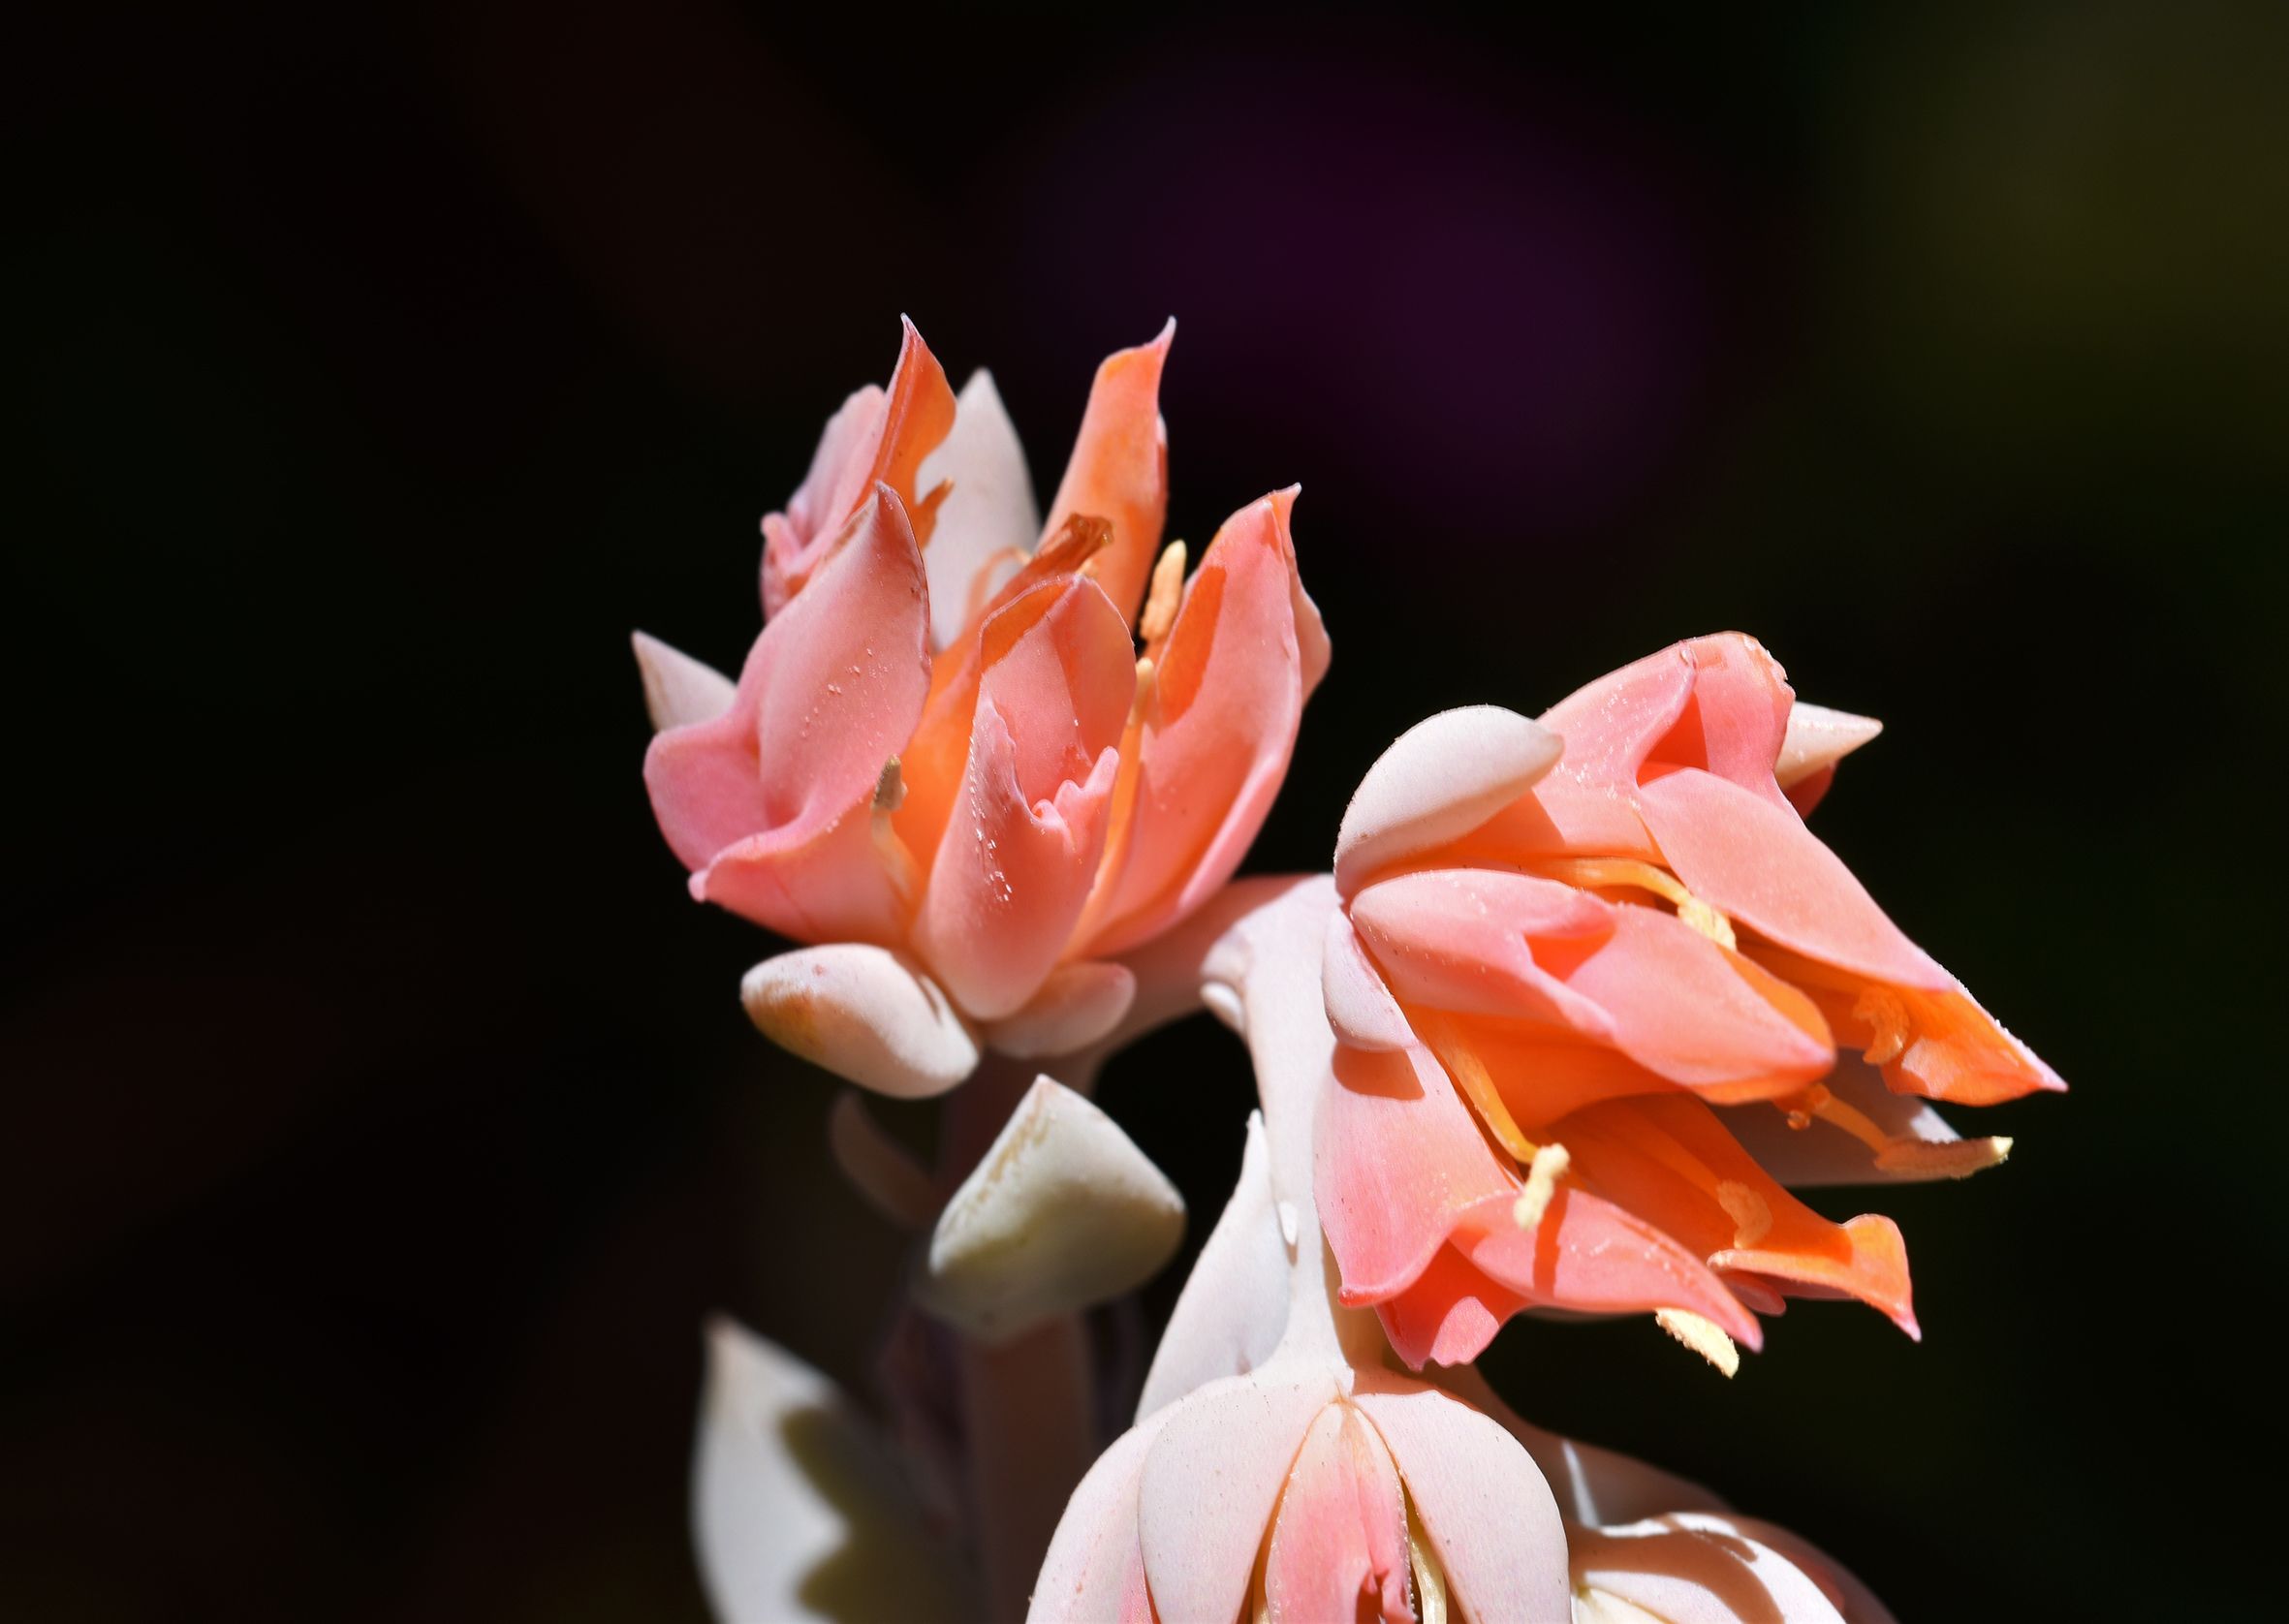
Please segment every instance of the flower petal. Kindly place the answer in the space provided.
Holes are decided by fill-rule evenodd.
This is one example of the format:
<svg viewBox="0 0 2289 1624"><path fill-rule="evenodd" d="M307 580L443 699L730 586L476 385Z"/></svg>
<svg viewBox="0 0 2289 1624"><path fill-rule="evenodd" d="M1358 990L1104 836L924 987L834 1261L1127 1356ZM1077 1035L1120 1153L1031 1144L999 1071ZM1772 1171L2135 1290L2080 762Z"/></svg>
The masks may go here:
<svg viewBox="0 0 2289 1624"><path fill-rule="evenodd" d="M767 515L761 523L765 546L761 569L762 598L767 618L777 613L828 553L847 515L848 504L864 493L840 492L849 471L868 467L880 434L887 393L880 386L868 384L854 391L827 422L804 479L782 513Z"/></svg>
<svg viewBox="0 0 2289 1624"><path fill-rule="evenodd" d="M1792 1532L1763 1520L1723 1513L1706 1519L1710 1525L1720 1525L1768 1546L1791 1562L1821 1590L1847 1624L1896 1624L1892 1613L1856 1576L1812 1544Z"/></svg>
<svg viewBox="0 0 2289 1624"><path fill-rule="evenodd" d="M750 654L732 706L711 720L660 733L647 753L644 773L656 817L671 847L695 873L694 892L799 940L894 940L902 909L873 848L867 808L883 769L916 726L927 689L926 605L921 559L897 497L881 485L851 521L848 537L806 593L766 627Z"/></svg>
<svg viewBox="0 0 2289 1624"><path fill-rule="evenodd" d="M776 615L837 548L845 522L877 484L889 485L909 515L918 543L928 543L939 494L916 488L921 461L946 438L956 420L956 401L942 369L911 321L901 317L901 351L888 390L856 392L829 424L811 469L785 515L766 517L763 590L767 617Z"/></svg>
<svg viewBox="0 0 2289 1624"><path fill-rule="evenodd" d="M1746 1534L1733 1518L1690 1512L1624 1525L1572 1530L1572 1583L1583 1606L1575 1618L1600 1621L1652 1617L1667 1624L1844 1624L1840 1613L1811 1578L1779 1552Z"/></svg>
<svg viewBox="0 0 2289 1624"><path fill-rule="evenodd" d="M1566 1534L1551 1490L1525 1451L1492 1420L1443 1391L1393 1377L1364 1372L1354 1399L1386 1442L1455 1597L1475 1624L1542 1624L1570 1616Z"/></svg>
<svg viewBox="0 0 2289 1624"><path fill-rule="evenodd" d="M1125 767L1122 799L1099 897L1092 898L1087 934L1092 956L1121 952L1184 917L1232 875L1263 822L1287 767L1304 702L1316 677L1305 662L1289 515L1293 488L1261 499L1226 521L1189 581L1133 737L1134 765Z"/></svg>
<svg viewBox="0 0 2289 1624"><path fill-rule="evenodd" d="M1683 643L1665 648L1598 677L1552 706L1543 715L1542 723L1566 740L1566 765L1575 771L1592 773L1606 782L1634 782L1638 767L1654 742L1674 727L1690 700L1695 666Z"/></svg>
<svg viewBox="0 0 2289 1624"><path fill-rule="evenodd" d="M1511 1199L1483 1202L1456 1226L1454 1244L1462 1257L1499 1285L1535 1304L1590 1313L1641 1313L1678 1308L1708 1319L1751 1350L1762 1346L1758 1323L1698 1256L1655 1224L1585 1188L1559 1185L1534 1231L1521 1231L1514 1220Z"/></svg>
<svg viewBox="0 0 2289 1624"><path fill-rule="evenodd" d="M1238 1618L1277 1500L1312 1418L1336 1397L1331 1377L1318 1370L1288 1380L1267 1380L1262 1373L1208 1385L1169 1410L1142 1471L1139 1524L1147 1578L1157 1616L1168 1621Z"/></svg>
<svg viewBox="0 0 2289 1624"><path fill-rule="evenodd" d="M1557 763L1564 745L1556 733L1513 712L1489 704L1440 712L1403 733L1368 769L1346 808L1337 836L1334 868L1339 892L1349 898L1381 868L1446 844L1479 826L1540 780Z"/></svg>
<svg viewBox="0 0 2289 1624"><path fill-rule="evenodd" d="M1132 1428L1108 1449L1076 1487L1052 1538L1032 1593L1027 1618L1034 1624L1154 1624L1139 1536L1140 1480L1144 1460L1160 1431L1157 1418Z"/></svg>
<svg viewBox="0 0 2289 1624"><path fill-rule="evenodd" d="M1759 643L1737 633L1679 642L1597 680L1547 712L1542 721L1567 739L1565 760L1529 799L1501 819L1504 839L1517 856L1572 855L1653 856L1633 809L1639 786L1684 766L1716 774L1779 808L1787 805L1772 778L1772 765L1781 745L1791 694L1777 665Z"/></svg>
<svg viewBox="0 0 2289 1624"><path fill-rule="evenodd" d="M754 966L741 982L742 1004L758 1028L786 1049L860 1085L894 1098L924 1098L942 1093L967 1078L980 1059L975 1038L944 993L904 955L866 944L835 943L790 952Z"/></svg>
<svg viewBox="0 0 2289 1624"><path fill-rule="evenodd" d="M1526 1306L1526 1299L1502 1288L1468 1263L1451 1246L1443 1246L1427 1268L1404 1291L1375 1306L1391 1346L1410 1369L1421 1370L1426 1364L1465 1365L1483 1354L1506 1321Z"/></svg>
<svg viewBox="0 0 2289 1624"><path fill-rule="evenodd" d="M1849 1294L1880 1309L1913 1336L1917 1331L1904 1248L1891 1220L1868 1215L1834 1225L1789 1195L1728 1135L1709 1108L1693 1098L1672 1095L1605 1102L1565 1118L1551 1130L1567 1145L1574 1166L1599 1194L1653 1224L1718 1270L1739 1270L1761 1276L1785 1292L1798 1285Z"/></svg>
<svg viewBox="0 0 2289 1624"><path fill-rule="evenodd" d="M1566 961L1578 960L1614 931L1617 907L1559 881L1489 869L1458 868L1420 871L1378 883L1360 893L1349 908L1354 926L1382 968L1394 994L1403 1003L1463 1013L1532 1018L1574 1028L1594 1041L1612 1038L1613 1025L1599 1009L1536 961L1535 942L1560 945Z"/></svg>
<svg viewBox="0 0 2289 1624"><path fill-rule="evenodd" d="M1290 1256L1275 1208L1261 1112L1250 1113L1239 1183L1183 1286L1147 1373L1137 1412L1141 1421L1207 1383L1253 1370L1271 1355L1287 1321Z"/></svg>
<svg viewBox="0 0 2289 1624"><path fill-rule="evenodd" d="M1767 944L1752 944L1747 951L1762 966L1804 989L1828 1019L1839 1044L1862 1050L1879 1069L1891 1090L1968 1106L1992 1105L2041 1091L2064 1091L2064 1079L1985 1011L1960 984L1950 978L1937 989L1884 984Z"/></svg>
<svg viewBox="0 0 2289 1624"><path fill-rule="evenodd" d="M1071 1054L1096 1044L1113 1030L1128 1012L1136 993L1136 977L1123 965L1101 961L1084 961L1056 968L1022 1008L987 1028L988 1045L1000 1052L1019 1058L1037 1058Z"/></svg>
<svg viewBox="0 0 2289 1624"><path fill-rule="evenodd" d="M1160 542L1167 505L1167 435L1158 411L1159 383L1176 326L1172 319L1151 343L1114 353L1098 369L1072 455L1050 506L1044 536L1053 535L1071 515L1083 514L1111 520L1113 541L1097 559L1096 578L1126 623L1133 626Z"/></svg>
<svg viewBox="0 0 2289 1624"><path fill-rule="evenodd" d="M1615 1047L1657 1076L1689 1087L1755 1086L1775 1090L1819 1079L1834 1064L1834 1053L1819 1013L1803 995L1663 910L1632 904L1615 905L1613 936L1570 972L1566 985L1607 1016Z"/></svg>
<svg viewBox="0 0 2289 1624"><path fill-rule="evenodd" d="M828 1379L775 1345L718 1319L707 1327L707 1371L694 1469L693 1511L701 1573L715 1616L732 1624L768 1624L862 1617L950 1621L978 1615L976 1598L956 1560L926 1531L924 1515L879 1435Z"/></svg>
<svg viewBox="0 0 2289 1624"><path fill-rule="evenodd" d="M1794 809L1707 771L1681 769L1644 785L1638 793L1641 815L1668 865L1696 897L1782 947L1873 980L1900 986L1938 990L1952 985L1951 977L1894 926L1840 859L1805 828Z"/></svg>
<svg viewBox="0 0 2289 1624"><path fill-rule="evenodd" d="M1040 519L1021 445L989 373L980 368L961 389L951 433L922 463L916 480L923 490L948 485L925 557L929 578L933 646L941 650L953 644L1004 576L1015 569L1039 537Z"/></svg>
<svg viewBox="0 0 2289 1624"><path fill-rule="evenodd" d="M1012 1015L1033 996L1064 952L1096 877L1118 764L1116 748L1134 677L1127 632L1101 592L1085 579L1068 577L1049 607L986 666L972 724L965 802L955 810L940 838L915 925L916 947L965 1009L984 1020ZM1002 611L986 634L990 647L1002 619L1029 610L1030 599Z"/></svg>
<svg viewBox="0 0 2289 1624"><path fill-rule="evenodd" d="M1350 1046L1376 1051L1394 1050L1413 1046L1418 1041L1406 1017L1342 910L1331 913L1322 954L1323 999L1330 1023L1339 1041Z"/></svg>
<svg viewBox="0 0 2289 1624"><path fill-rule="evenodd" d="M1112 1119L1090 1102L1046 1076L1036 1079L977 1167L956 1190L937 1222L916 1296L921 1306L983 1342L1006 1343L1050 1317L1087 1308L1139 1286L1169 1261L1183 1236L1184 1204L1178 1192Z"/></svg>
<svg viewBox="0 0 2289 1624"><path fill-rule="evenodd" d="M1371 1597L1385 1624L1415 1624L1410 1599L1405 1505L1400 1483L1380 1435L1347 1404L1336 1402L1322 1408L1307 1431L1280 1500L1265 1558L1265 1594L1270 1624L1320 1624L1356 1618L1365 1598Z"/></svg>
<svg viewBox="0 0 2289 1624"><path fill-rule="evenodd" d="M1518 1195L1519 1180L1494 1154L1442 1067L1423 1048L1382 1054L1339 1046L1316 1126L1315 1181L1320 1218L1342 1276L1341 1299L1346 1306L1366 1306L1395 1296L1421 1276L1462 1217L1489 1201L1507 1206Z"/></svg>
<svg viewBox="0 0 2289 1624"><path fill-rule="evenodd" d="M1493 1390L1474 1365L1439 1371L1437 1384L1487 1413L1521 1443L1537 1463L1567 1522L1593 1525L1633 1521L1649 1516L1686 1511L1725 1512L1725 1502L1705 1487L1628 1455L1540 1429L1524 1421Z"/></svg>

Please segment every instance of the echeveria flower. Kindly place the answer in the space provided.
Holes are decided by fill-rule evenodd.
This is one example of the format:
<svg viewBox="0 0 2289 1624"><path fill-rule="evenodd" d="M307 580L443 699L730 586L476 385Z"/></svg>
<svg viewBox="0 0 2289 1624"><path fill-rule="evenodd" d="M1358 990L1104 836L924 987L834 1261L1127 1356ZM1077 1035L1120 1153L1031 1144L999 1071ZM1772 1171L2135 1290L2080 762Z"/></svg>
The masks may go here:
<svg viewBox="0 0 2289 1624"><path fill-rule="evenodd" d="M1594 1311L1648 1311L1722 1364L1786 1296L1859 1296L1916 1335L1904 1246L1889 1218L1829 1222L1787 1193L1775 1171L1806 1181L1959 1176L2002 1159L2008 1140L1959 1141L1920 1100L1981 1106L2063 1084L1893 923L1801 818L1872 723L1797 706L1779 667L1752 639L1731 634L1681 643L1594 682L1534 723L1489 706L1436 717L1398 740L1364 779L1344 819L1335 871L1345 905L1326 951L1328 1012L1343 1042L1319 1130L1318 1196L1348 1305L1372 1305L1410 1364L1473 1359L1508 1316L1529 1305Z"/></svg>
<svg viewBox="0 0 2289 1624"><path fill-rule="evenodd" d="M1186 1286L1146 1383L1138 1424L1111 1448L1074 1493L1032 1593L1034 1620L1254 1619L1292 1624L1336 1619L1613 1624L1622 1619L1794 1624L1885 1624L1886 1615L1853 1580L1801 1540L1733 1515L1709 1492L1645 1464L1527 1426L1470 1371L1448 1372L1437 1385L1390 1371L1374 1321L1334 1305L1314 1202L1310 1129L1336 1051L1320 997L1317 953L1337 908L1326 879L1249 885L1262 899L1202 956L1205 1001L1247 1037L1265 1109L1251 1123L1239 1183Z"/></svg>
<svg viewBox="0 0 2289 1624"><path fill-rule="evenodd" d="M1170 334L1105 361L1047 524L1037 526L1022 453L988 378L981 372L956 399L911 324L892 384L856 393L829 424L802 488L765 523L764 597L770 615L736 686L646 638L637 642L657 725L644 774L662 832L692 872L692 892L812 947L759 965L744 988L750 1013L777 1041L862 1083L896 1094L933 1094L966 1077L983 1043L1026 1055L1094 1043L1123 1015L1134 983L1107 959L1180 921L1229 878L1260 825L1285 770L1304 701L1327 668L1327 639L1298 578L1289 525L1293 489L1249 504L1221 527L1188 581L1180 543L1152 563L1166 504L1165 439L1154 403Z"/></svg>

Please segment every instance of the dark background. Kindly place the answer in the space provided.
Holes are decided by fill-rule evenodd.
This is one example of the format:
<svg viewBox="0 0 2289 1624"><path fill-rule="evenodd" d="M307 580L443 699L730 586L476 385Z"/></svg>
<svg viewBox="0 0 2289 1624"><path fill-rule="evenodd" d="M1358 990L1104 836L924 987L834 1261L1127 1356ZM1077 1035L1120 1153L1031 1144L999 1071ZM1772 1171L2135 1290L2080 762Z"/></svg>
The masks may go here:
<svg viewBox="0 0 2289 1624"><path fill-rule="evenodd" d="M1816 822L1893 913L2076 1086L1990 1114L2020 1154L1971 1184L1883 1193L1914 1254L1924 1346L1856 1306L1801 1304L1729 1386L1643 1324L1513 1327L1487 1363L1529 1416L1695 1474L1846 1557L1907 1618L2214 1616L2250 1592L2277 1458L2282 1157L2279 620L2289 503L2289 116L2280 11L2096 6L1760 10L1470 27L1423 6L1319 20L967 18L672 0L638 8L202 6L173 20L84 12L9 51L11 852L0 1046L0 1614L15 1620L697 1618L683 1495L704 1312L722 1305L863 1390L900 1244L822 1169L828 1080L769 1049L738 1013L736 979L771 942L687 900L638 781L645 730L624 637L637 624L733 669L755 629L756 517L792 490L831 407L890 365L905 309L956 376L991 364L1048 491L1098 356L1181 318L1167 383L1176 535L1300 479L1299 549L1337 650L1254 865L1323 864L1347 789L1394 734L1437 707L1489 699L1528 710L1677 636L1734 626L1761 635L1807 696L1888 720ZM1237 1164L1248 1084L1237 1046L1206 1025L1134 1050L1103 1096L1192 1198L1196 1245Z"/></svg>

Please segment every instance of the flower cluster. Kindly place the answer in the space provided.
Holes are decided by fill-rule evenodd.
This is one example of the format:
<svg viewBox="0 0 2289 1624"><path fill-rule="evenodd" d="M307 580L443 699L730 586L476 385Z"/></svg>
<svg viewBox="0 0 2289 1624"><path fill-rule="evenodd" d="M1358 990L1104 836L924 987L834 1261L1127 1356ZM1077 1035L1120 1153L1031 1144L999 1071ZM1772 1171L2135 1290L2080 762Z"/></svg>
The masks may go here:
<svg viewBox="0 0 2289 1624"><path fill-rule="evenodd" d="M860 390L830 420L802 486L762 525L764 625L737 682L647 637L636 641L656 734L643 771L659 825L693 891L799 944L751 970L742 996L758 1026L786 1047L876 1093L956 1096L938 1170L925 1170L847 1095L833 1111L834 1158L881 1211L921 1235L888 1381L896 1442L783 1349L719 1327L702 1430L696 1522L710 1597L729 1619L866 1615L1147 1620L1882 1620L1882 1606L1822 1552L1654 1468L1538 1431L1490 1392L1470 1362L1521 1311L1650 1315L1729 1373L1789 1296L1859 1298L1918 1335L1902 1236L1881 1214L1832 1222L1790 1187L1959 1177L2004 1160L2008 1138L1959 1139L1935 1106L1989 1106L2064 1084L1896 926L1803 821L1874 722L1798 703L1777 662L1744 635L1698 637L1617 670L1534 719L1488 705L1438 714L1396 740L1344 811L1329 875L1234 881L1280 781L1330 647L1299 574L1287 488L1231 516L1187 578L1183 544L1160 545L1169 488L1158 388L1173 330L1103 363L1045 523L1014 428L982 371L957 395L910 324L891 384ZM1104 1369L1076 1315L1141 1283L1177 1244L1181 1199L1086 1092L1106 1052L1197 1007L1239 1030L1258 1084L1239 1182L1176 1305L1128 1432L1097 1452ZM845 1562L877 1542L903 1560Z"/></svg>

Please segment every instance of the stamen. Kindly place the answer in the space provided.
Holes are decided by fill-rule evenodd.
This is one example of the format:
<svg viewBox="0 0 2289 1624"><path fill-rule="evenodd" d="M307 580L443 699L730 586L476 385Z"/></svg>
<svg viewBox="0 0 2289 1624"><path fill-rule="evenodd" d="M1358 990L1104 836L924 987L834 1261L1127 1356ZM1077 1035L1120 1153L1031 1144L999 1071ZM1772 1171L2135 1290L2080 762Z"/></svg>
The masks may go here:
<svg viewBox="0 0 2289 1624"><path fill-rule="evenodd" d="M1824 1084L1807 1091L1803 1103L1812 1115L1843 1131L1880 1154L1893 1143L1894 1137L1858 1109L1837 1098Z"/></svg>
<svg viewBox="0 0 2289 1624"><path fill-rule="evenodd" d="M1466 1045L1458 1041L1445 1021L1425 1021L1424 1035L1437 1056L1500 1146L1521 1164L1532 1163L1539 1147L1523 1134L1507 1109L1486 1066Z"/></svg>
<svg viewBox="0 0 2289 1624"><path fill-rule="evenodd" d="M1521 1231L1531 1232L1539 1226L1555 1192L1558 1180L1570 1166L1570 1154L1562 1144L1552 1142L1541 1145L1534 1150L1527 1171L1527 1177L1513 1209L1514 1220Z"/></svg>
<svg viewBox="0 0 2289 1624"><path fill-rule="evenodd" d="M1739 1368L1740 1359L1737 1347L1724 1330L1707 1318L1681 1309L1669 1308L1655 1311L1655 1323L1681 1344L1704 1357L1727 1378L1735 1377Z"/></svg>
<svg viewBox="0 0 2289 1624"><path fill-rule="evenodd" d="M1151 656L1144 656L1136 662L1136 678L1130 718L1132 722L1140 721L1148 707L1155 692L1156 667Z"/></svg>
<svg viewBox="0 0 2289 1624"><path fill-rule="evenodd" d="M1862 992L1853 1009L1854 1018L1867 1022L1873 1029L1873 1037L1864 1052L1868 1064L1882 1066L1899 1058L1913 1035L1913 1026L1904 1002L1895 991L1879 986L1869 986Z"/></svg>
<svg viewBox="0 0 2289 1624"><path fill-rule="evenodd" d="M1168 636L1179 607L1187 558L1186 545L1179 540L1171 543L1162 552L1154 567L1147 595L1139 623L1139 634L1148 647Z"/></svg>
<svg viewBox="0 0 2289 1624"><path fill-rule="evenodd" d="M1591 890L1625 888L1646 890L1672 903L1680 921L1728 950L1737 950L1737 939L1728 918L1686 889L1675 876L1649 862L1628 858L1574 858L1542 860L1528 865L1533 873Z"/></svg>
<svg viewBox="0 0 2289 1624"><path fill-rule="evenodd" d="M1861 1110L1834 1096L1825 1085L1815 1085L1801 1094L1774 1105L1783 1110L1791 1127L1806 1126L1815 1117L1846 1133L1874 1152L1874 1166L1878 1171L1929 1178L1960 1178L2002 1163L2008 1157L2014 1141L2008 1137L1938 1140L1893 1135Z"/></svg>

